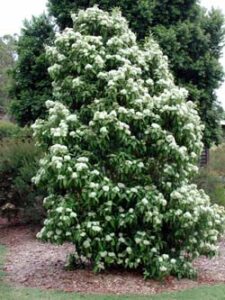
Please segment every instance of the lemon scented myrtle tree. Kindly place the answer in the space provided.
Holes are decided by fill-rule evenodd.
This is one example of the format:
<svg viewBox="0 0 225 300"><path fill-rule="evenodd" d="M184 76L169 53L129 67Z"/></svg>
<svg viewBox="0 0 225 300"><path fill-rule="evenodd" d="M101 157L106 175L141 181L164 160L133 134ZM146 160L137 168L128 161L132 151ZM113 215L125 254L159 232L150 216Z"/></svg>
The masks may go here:
<svg viewBox="0 0 225 300"><path fill-rule="evenodd" d="M53 81L53 101L47 101L48 117L44 120L37 120L33 127L39 146L45 150L45 156L40 162L40 168L34 180L36 184L48 186L49 196L43 201L47 211L47 217L38 238L56 243L71 242L75 245L77 258L91 261L97 271L116 265L132 269L141 269L146 277L163 277L170 274L190 277L195 275L190 262L201 254L214 255L216 251L216 243L224 227L224 212L219 206L211 206L207 195L190 182L191 177L197 170L196 164L202 147L202 126L198 115L192 102L186 102L187 93L185 89L175 86L172 76L168 69L167 59L162 53L157 43L151 38L147 39L143 47L137 45L135 34L128 27L127 22L117 10L108 13L95 7L73 14L74 27L66 29L57 35L54 46L46 49L51 65L49 72Z"/></svg>

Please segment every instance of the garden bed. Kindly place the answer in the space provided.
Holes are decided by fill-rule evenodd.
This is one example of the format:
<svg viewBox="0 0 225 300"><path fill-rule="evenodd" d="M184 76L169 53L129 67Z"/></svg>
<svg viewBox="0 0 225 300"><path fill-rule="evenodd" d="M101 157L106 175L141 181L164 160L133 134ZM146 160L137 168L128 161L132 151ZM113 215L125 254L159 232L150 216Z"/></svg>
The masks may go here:
<svg viewBox="0 0 225 300"><path fill-rule="evenodd" d="M94 293L103 294L107 293L114 294L153 294L164 291L182 290L204 284L216 284L225 282L225 241L221 241L220 246L220 256L214 258L210 260L202 257L195 262L198 272L198 279L195 281L184 279L180 280L170 277L162 283L152 280L145 281L140 274L133 272L127 272L115 271L105 272L97 275L88 268L84 270L67 271L64 267L66 261L67 255L73 251L73 246L69 244L58 246L40 242L36 240L35 236L38 231L38 227L20 226L2 227L0 231L0 244L5 244L8 248L8 252L4 269L6 273L6 281L16 286L37 287L43 289L50 289L67 291L72 292Z"/></svg>

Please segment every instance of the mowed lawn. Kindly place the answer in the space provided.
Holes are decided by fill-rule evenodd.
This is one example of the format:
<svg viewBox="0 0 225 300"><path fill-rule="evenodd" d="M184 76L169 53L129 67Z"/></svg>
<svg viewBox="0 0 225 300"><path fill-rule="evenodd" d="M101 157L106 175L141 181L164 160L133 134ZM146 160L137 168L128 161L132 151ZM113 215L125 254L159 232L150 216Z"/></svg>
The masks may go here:
<svg viewBox="0 0 225 300"><path fill-rule="evenodd" d="M3 266L4 262L4 257L6 252L6 248L0 245L0 300L196 300L225 300L225 285L209 286L202 286L202 287L184 291L180 292L159 294L152 296L122 296L110 295L112 296L104 295L86 295L75 293L68 293L49 291L41 291L37 289L29 288L14 288L8 285L3 282L4 278Z"/></svg>

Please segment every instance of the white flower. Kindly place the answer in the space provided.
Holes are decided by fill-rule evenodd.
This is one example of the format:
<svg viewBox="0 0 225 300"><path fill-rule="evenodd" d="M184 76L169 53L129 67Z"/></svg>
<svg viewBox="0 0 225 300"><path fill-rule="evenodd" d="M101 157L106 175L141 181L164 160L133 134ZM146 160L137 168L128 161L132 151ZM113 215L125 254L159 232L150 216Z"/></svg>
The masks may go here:
<svg viewBox="0 0 225 300"><path fill-rule="evenodd" d="M120 92L121 95L126 95L127 94L127 90L126 89L122 89Z"/></svg>
<svg viewBox="0 0 225 300"><path fill-rule="evenodd" d="M127 253L130 254L132 253L132 251L131 247L127 247L126 250Z"/></svg>
<svg viewBox="0 0 225 300"><path fill-rule="evenodd" d="M148 201L146 198L144 198L141 200L142 204L147 205L148 205L149 202Z"/></svg>
<svg viewBox="0 0 225 300"><path fill-rule="evenodd" d="M65 161L70 161L71 160L71 156L69 155L65 155L64 158Z"/></svg>
<svg viewBox="0 0 225 300"><path fill-rule="evenodd" d="M110 188L108 188L110 187L106 185L102 187L103 191L108 192Z"/></svg>
<svg viewBox="0 0 225 300"><path fill-rule="evenodd" d="M192 219L192 216L190 212L186 212L183 216L188 219Z"/></svg>
<svg viewBox="0 0 225 300"><path fill-rule="evenodd" d="M161 202L162 206L166 206L167 205L167 201L164 199L162 199Z"/></svg>
<svg viewBox="0 0 225 300"><path fill-rule="evenodd" d="M125 184L122 183L118 183L118 187L121 188L125 188Z"/></svg>
<svg viewBox="0 0 225 300"><path fill-rule="evenodd" d="M138 192L137 188L131 188L131 190L129 190L133 193L137 193Z"/></svg>
<svg viewBox="0 0 225 300"><path fill-rule="evenodd" d="M102 120L106 119L108 115L106 111L101 111L103 112L97 112L94 114L94 118L92 119L97 120Z"/></svg>
<svg viewBox="0 0 225 300"><path fill-rule="evenodd" d="M109 115L112 117L117 117L117 114L115 110L112 110Z"/></svg>
<svg viewBox="0 0 225 300"><path fill-rule="evenodd" d="M75 131L71 131L69 135L73 137L77 136L76 135L76 132Z"/></svg>
<svg viewBox="0 0 225 300"><path fill-rule="evenodd" d="M68 121L75 122L77 121L77 115L73 114L72 114L68 116L67 116L66 120Z"/></svg>
<svg viewBox="0 0 225 300"><path fill-rule="evenodd" d="M172 259L170 260L171 264L176 264L176 259Z"/></svg>
<svg viewBox="0 0 225 300"><path fill-rule="evenodd" d="M182 210L179 209L175 211L175 215L178 216L180 216L182 214Z"/></svg>
<svg viewBox="0 0 225 300"><path fill-rule="evenodd" d="M106 127L102 127L100 130L100 133L105 134L109 133L108 132L107 128Z"/></svg>
<svg viewBox="0 0 225 300"><path fill-rule="evenodd" d="M88 167L86 163L81 163L83 162L79 163L76 163L75 166L77 170L77 171L81 171L87 169L88 169Z"/></svg>
<svg viewBox="0 0 225 300"><path fill-rule="evenodd" d="M151 113L152 112L148 109L144 109L143 112L145 115L150 115Z"/></svg>
<svg viewBox="0 0 225 300"><path fill-rule="evenodd" d="M112 190L113 192L118 193L120 191L119 187L114 187Z"/></svg>
<svg viewBox="0 0 225 300"><path fill-rule="evenodd" d="M101 253L100 251L100 256L104 258L105 257L107 256L107 251L102 251Z"/></svg>
<svg viewBox="0 0 225 300"><path fill-rule="evenodd" d="M97 183L91 182L89 186L91 187L89 188L93 188L97 189L99 186L99 184Z"/></svg>
<svg viewBox="0 0 225 300"><path fill-rule="evenodd" d="M47 238L49 238L54 234L53 231L49 231L48 233L47 231Z"/></svg>
<svg viewBox="0 0 225 300"><path fill-rule="evenodd" d="M80 157L76 160L79 162L88 163L89 162L89 158L85 157Z"/></svg>
<svg viewBox="0 0 225 300"><path fill-rule="evenodd" d="M182 195L177 191L173 191L171 194L171 198L176 199L182 199Z"/></svg>
<svg viewBox="0 0 225 300"><path fill-rule="evenodd" d="M79 87L82 83L81 79L79 78L81 77L76 77L78 78L75 78L72 80L73 88Z"/></svg>
<svg viewBox="0 0 225 300"><path fill-rule="evenodd" d="M92 230L96 232L100 232L102 230L100 226L98 226L94 225L92 228Z"/></svg>
<svg viewBox="0 0 225 300"><path fill-rule="evenodd" d="M62 231L63 230L57 229L56 232L57 235L61 235Z"/></svg>
<svg viewBox="0 0 225 300"><path fill-rule="evenodd" d="M88 71L93 69L93 66L89 64L88 63L85 67L85 70Z"/></svg>
<svg viewBox="0 0 225 300"><path fill-rule="evenodd" d="M97 192L91 192L89 195L90 198L95 198L97 194L95 193Z"/></svg>
<svg viewBox="0 0 225 300"><path fill-rule="evenodd" d="M62 175L58 175L57 179L60 180L64 180L65 178L66 177Z"/></svg>
<svg viewBox="0 0 225 300"><path fill-rule="evenodd" d="M56 207L56 212L61 213L63 212L64 208L62 207L58 207L57 209Z"/></svg>
<svg viewBox="0 0 225 300"><path fill-rule="evenodd" d="M73 172L72 175L72 179L74 179L78 178L78 174L75 172Z"/></svg>
<svg viewBox="0 0 225 300"><path fill-rule="evenodd" d="M128 111L127 110L125 107L120 106L118 110L119 113L122 113L127 114Z"/></svg>
<svg viewBox="0 0 225 300"><path fill-rule="evenodd" d="M163 262L163 258L162 257L158 257L158 261L161 262Z"/></svg>
<svg viewBox="0 0 225 300"><path fill-rule="evenodd" d="M83 244L84 248L90 248L90 241L89 240L85 240Z"/></svg>
<svg viewBox="0 0 225 300"><path fill-rule="evenodd" d="M143 162L139 162L137 166L140 168L144 168L144 163Z"/></svg>
<svg viewBox="0 0 225 300"><path fill-rule="evenodd" d="M69 151L68 150L67 146L60 144L56 144L50 147L50 153L51 151L53 155L61 154L65 154Z"/></svg>
<svg viewBox="0 0 225 300"><path fill-rule="evenodd" d="M40 233L39 231L36 235L37 239L41 239L42 237L41 231Z"/></svg>
<svg viewBox="0 0 225 300"><path fill-rule="evenodd" d="M143 118L143 114L140 112L136 112L136 116L139 118Z"/></svg>
<svg viewBox="0 0 225 300"><path fill-rule="evenodd" d="M100 55L97 55L95 58L95 62L98 66L102 68L104 65L104 61Z"/></svg>
<svg viewBox="0 0 225 300"><path fill-rule="evenodd" d="M109 242L110 240L111 242L112 238L110 235L106 235L105 240Z"/></svg>
<svg viewBox="0 0 225 300"><path fill-rule="evenodd" d="M94 170L90 172L92 173L90 174L95 175L100 175L100 172L98 170Z"/></svg>
<svg viewBox="0 0 225 300"><path fill-rule="evenodd" d="M126 243L126 240L122 237L121 237L118 239L120 243Z"/></svg>
<svg viewBox="0 0 225 300"><path fill-rule="evenodd" d="M150 242L148 240L144 240L143 243L145 245L150 245Z"/></svg>
<svg viewBox="0 0 225 300"><path fill-rule="evenodd" d="M164 260L165 260L169 259L169 255L165 254L162 255L162 256Z"/></svg>
<svg viewBox="0 0 225 300"><path fill-rule="evenodd" d="M161 272L166 272L167 270L168 269L164 266L161 266L160 269Z"/></svg>
<svg viewBox="0 0 225 300"><path fill-rule="evenodd" d="M45 104L47 108L47 109L51 108L55 106L55 102L50 100L47 100L45 103Z"/></svg>

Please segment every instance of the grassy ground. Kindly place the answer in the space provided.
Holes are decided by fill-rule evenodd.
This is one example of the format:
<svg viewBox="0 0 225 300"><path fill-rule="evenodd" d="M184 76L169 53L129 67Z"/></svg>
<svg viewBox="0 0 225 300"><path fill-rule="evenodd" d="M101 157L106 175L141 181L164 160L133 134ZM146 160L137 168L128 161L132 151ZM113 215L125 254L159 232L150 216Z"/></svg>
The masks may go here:
<svg viewBox="0 0 225 300"><path fill-rule="evenodd" d="M196 300L202 299L207 300L225 300L225 285L216 286L210 287L202 287L181 292L163 294L152 296L117 296L83 295L75 293L68 293L49 291L41 291L37 289L25 288L15 288L8 285L3 282L4 278L4 273L2 269L6 250L3 246L0 245L0 299L3 300Z"/></svg>

